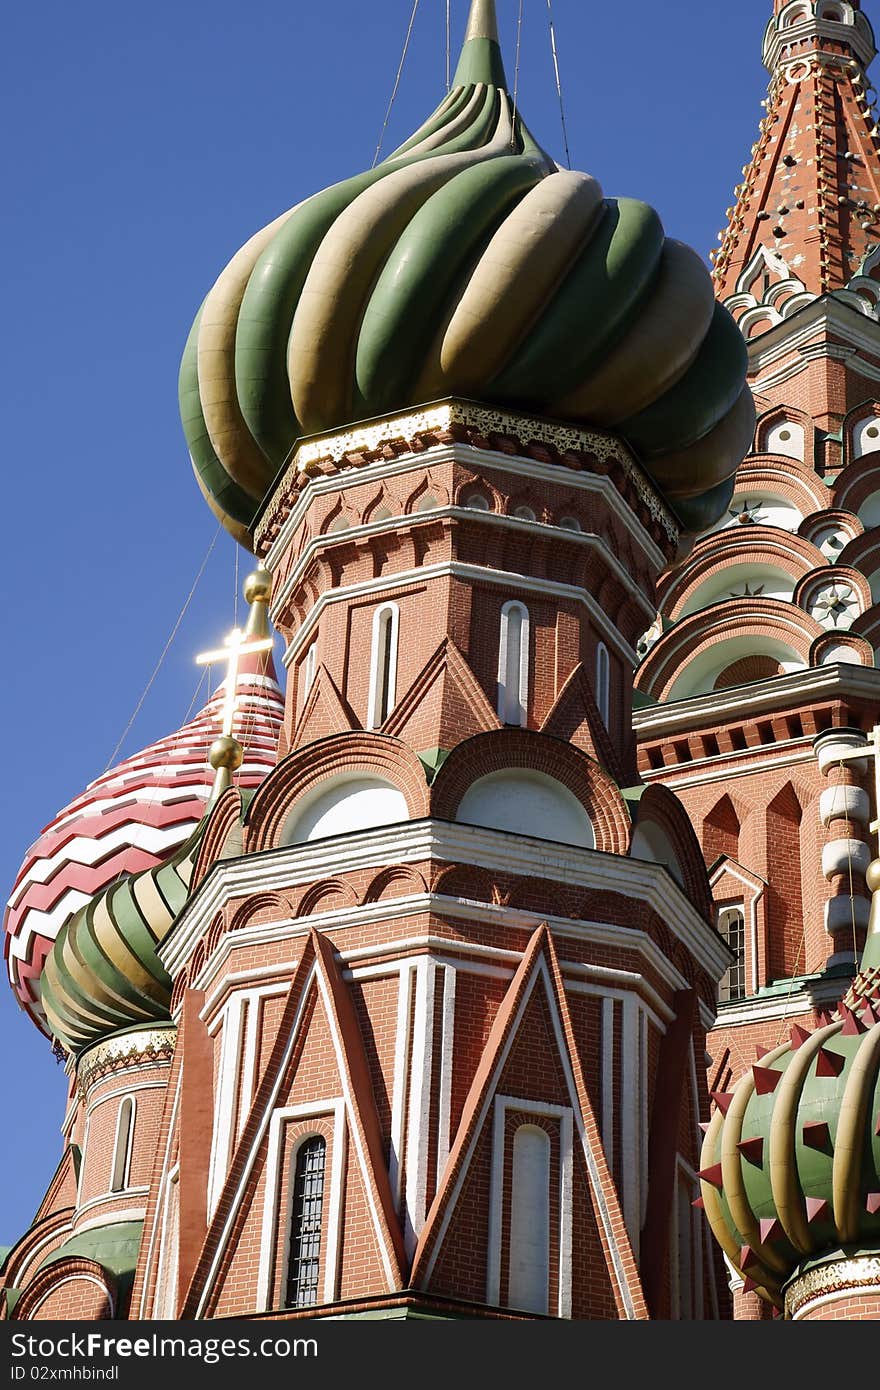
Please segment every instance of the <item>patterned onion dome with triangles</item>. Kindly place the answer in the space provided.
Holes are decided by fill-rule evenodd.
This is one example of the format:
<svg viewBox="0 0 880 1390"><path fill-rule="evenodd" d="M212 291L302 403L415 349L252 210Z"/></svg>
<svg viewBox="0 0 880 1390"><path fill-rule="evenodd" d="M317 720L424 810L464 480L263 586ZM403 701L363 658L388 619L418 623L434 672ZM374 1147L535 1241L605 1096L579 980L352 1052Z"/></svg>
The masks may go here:
<svg viewBox="0 0 880 1390"><path fill-rule="evenodd" d="M533 140L506 81L493 0L473 0L465 43L450 92L423 126L380 165L299 202L254 236L229 262L203 301L184 349L179 385L181 416L197 481L212 510L244 545L251 545L254 520L298 439L453 396L612 431L623 437L689 531L701 531L718 519L732 496L734 474L752 440L755 404L746 383L746 346L729 312L716 302L709 270L691 248L666 237L657 212L634 198L607 198L595 178L562 168Z"/></svg>
<svg viewBox="0 0 880 1390"><path fill-rule="evenodd" d="M713 1094L714 1112L706 1131L701 1157L701 1196L698 1200L732 1268L742 1278L745 1288L782 1310L787 1287L794 1278L856 1251L880 1253L880 859L872 864L866 877L874 900L860 971L836 1014L813 1031L794 1025L787 1040L765 1052L729 1092Z"/></svg>
<svg viewBox="0 0 880 1390"><path fill-rule="evenodd" d="M85 791L55 817L28 851L6 908L4 946L10 981L21 1004L44 1031L48 1031L41 993L41 980L46 962L63 927L111 885L169 862L193 834L207 807L215 775L207 755L219 732L227 685L225 679L201 710L179 730L130 757L89 784ZM271 653L242 657L238 670L232 735L244 748L244 761L237 774L237 784L244 790L256 788L275 764L283 713L283 696L276 678Z"/></svg>

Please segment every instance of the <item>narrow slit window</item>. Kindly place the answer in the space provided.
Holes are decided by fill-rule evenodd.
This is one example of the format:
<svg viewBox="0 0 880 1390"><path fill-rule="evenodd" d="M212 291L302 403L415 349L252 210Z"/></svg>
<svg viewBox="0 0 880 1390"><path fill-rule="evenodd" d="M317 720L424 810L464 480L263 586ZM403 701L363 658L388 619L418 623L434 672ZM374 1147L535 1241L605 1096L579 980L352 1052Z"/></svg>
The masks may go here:
<svg viewBox="0 0 880 1390"><path fill-rule="evenodd" d="M314 682L316 670L317 650L317 642L315 641L310 646L307 651L305 658L303 672L303 698L305 699L308 695Z"/></svg>
<svg viewBox="0 0 880 1390"><path fill-rule="evenodd" d="M520 602L511 602L503 605L501 617L498 676L498 716L504 724L524 727L527 722L530 626L528 610Z"/></svg>
<svg viewBox="0 0 880 1390"><path fill-rule="evenodd" d="M128 1096L122 1100L118 1114L110 1188L111 1192L123 1191L129 1184L129 1174L135 1107L134 1097Z"/></svg>
<svg viewBox="0 0 880 1390"><path fill-rule="evenodd" d="M396 604L385 604L376 611L373 621L368 723L369 728L376 729L382 726L395 706L399 620L399 611Z"/></svg>
<svg viewBox="0 0 880 1390"><path fill-rule="evenodd" d="M610 718L610 659L608 650L604 643L599 643L596 655L596 701L599 712L604 724L608 727Z"/></svg>
<svg viewBox="0 0 880 1390"><path fill-rule="evenodd" d="M319 1275L326 1153L326 1140L319 1135L306 1140L297 1150L293 1177L285 1307L310 1307L318 1304Z"/></svg>

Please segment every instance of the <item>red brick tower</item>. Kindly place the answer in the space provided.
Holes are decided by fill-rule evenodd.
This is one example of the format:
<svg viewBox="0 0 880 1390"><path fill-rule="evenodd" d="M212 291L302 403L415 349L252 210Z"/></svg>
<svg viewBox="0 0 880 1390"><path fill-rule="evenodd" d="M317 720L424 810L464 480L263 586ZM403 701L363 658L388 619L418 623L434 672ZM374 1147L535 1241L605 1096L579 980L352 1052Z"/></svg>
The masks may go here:
<svg viewBox="0 0 880 1390"><path fill-rule="evenodd" d="M655 213L560 168L535 145L507 88L491 0L474 0L454 88L425 126L380 166L300 203L239 251L206 296L183 357L180 403L195 470L213 508L262 561L248 592L283 634L288 678L278 761L253 794L239 779L239 736L217 740L210 756L229 784L174 859L100 895L61 928L40 975L47 1023L70 1055L73 1143L61 1186L11 1259L6 1315L75 1312L58 1291L76 1280L81 1312L147 1317L283 1316L705 1318L724 1315L729 1300L708 1230L695 1210L700 1123L709 1117L703 1063L718 981L731 957L716 933L705 865L686 812L666 788L638 782L632 723L634 645L656 610L656 579L679 552L683 526L714 521L754 425L742 340L697 256L665 237ZM111 1094L119 1134L139 1160L107 1166ZM125 1100L149 1071L151 1113L142 1131Z"/></svg>
<svg viewBox="0 0 880 1390"><path fill-rule="evenodd" d="M875 53L872 29L857 3L778 1L764 38L764 59L770 73L766 112L714 260L717 295L734 315L749 346L749 376L759 416L753 450L742 465L728 514L660 584L660 618L643 643L636 722L642 776L672 788L684 803L702 842L722 929L740 958L722 986L720 1021L710 1040L712 1087L722 1091L754 1061L756 1048L778 1045L791 1022L813 1023L840 998L851 978L868 919L870 784L866 763L840 760L876 721L880 684L874 665L880 638L880 323L880 137L866 70Z"/></svg>

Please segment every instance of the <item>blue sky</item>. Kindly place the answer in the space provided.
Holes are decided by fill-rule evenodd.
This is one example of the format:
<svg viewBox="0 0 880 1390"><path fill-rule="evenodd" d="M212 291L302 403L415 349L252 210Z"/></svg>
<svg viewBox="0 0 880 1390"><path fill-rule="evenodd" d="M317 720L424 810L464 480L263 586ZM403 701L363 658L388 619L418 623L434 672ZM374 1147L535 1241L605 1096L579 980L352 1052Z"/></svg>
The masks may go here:
<svg viewBox="0 0 880 1390"><path fill-rule="evenodd" d="M46 822L106 767L217 531L192 479L177 413L176 380L180 354L198 303L228 259L255 230L305 195L370 165L399 61L412 0L252 0L236 6L227 0L155 0L147 9L101 0L78 6L49 0L7 10L0 75L5 197L0 212L2 333L5 622L2 706L4 794L0 798L0 886L5 901L26 849ZM631 0L625 5L553 0L573 166L598 176L608 194L638 196L658 208L668 233L709 252L756 134L766 82L759 51L772 0ZM0 1243L14 1240L29 1223L59 1157L65 1085L48 1047L6 990L0 1000L5 1176L0 1192ZM235 546L224 534L216 543L199 589L123 751L132 752L182 723L198 679L192 657L227 631L233 620ZM431 111L445 90L445 0L422 0L384 151L389 152ZM561 162L562 143L544 0L525 0L519 100L531 129ZM511 81L518 0L497 0ZM452 0L455 45L463 32L468 0Z"/></svg>

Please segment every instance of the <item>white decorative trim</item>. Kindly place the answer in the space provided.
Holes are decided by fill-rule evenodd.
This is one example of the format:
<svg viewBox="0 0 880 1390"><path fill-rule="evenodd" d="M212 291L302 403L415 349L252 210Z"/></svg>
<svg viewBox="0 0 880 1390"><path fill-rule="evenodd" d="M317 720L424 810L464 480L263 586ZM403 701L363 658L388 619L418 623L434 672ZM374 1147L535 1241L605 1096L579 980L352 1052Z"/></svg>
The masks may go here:
<svg viewBox="0 0 880 1390"><path fill-rule="evenodd" d="M436 1185L439 1185L450 1151L452 1089L455 1040L455 1019L457 968L451 961L444 961L442 965L443 975L440 1072L438 1103L438 1116Z"/></svg>
<svg viewBox="0 0 880 1390"><path fill-rule="evenodd" d="M602 1114L601 1127L603 1147L610 1172L613 1172L615 1147L614 1142L615 1097L614 1092L615 1077L614 1056L615 1028L615 997L606 995L603 999L602 1006L601 1078Z"/></svg>
<svg viewBox="0 0 880 1390"><path fill-rule="evenodd" d="M377 607L373 615L371 642L367 729L374 730L381 727L396 705L396 697L400 614L398 604L391 602L384 602ZM383 689L383 679L385 671L385 645L386 641L388 645L387 680L387 689Z"/></svg>
<svg viewBox="0 0 880 1390"><path fill-rule="evenodd" d="M289 1163L299 1146L300 1140L290 1155L285 1155L283 1149L284 1127L289 1122L319 1118L325 1115L333 1116L333 1133L328 1201L327 1239L322 1262L324 1266L323 1302L330 1303L337 1298L343 1210L343 1180L346 1145L345 1098L338 1097L285 1107L274 1111L270 1121L257 1288L257 1312L271 1312L271 1288L273 1257L282 1231L280 1204L281 1194L282 1158ZM283 1258L282 1283L286 1280L286 1254ZM284 1223L285 1231L290 1218L287 1212Z"/></svg>
<svg viewBox="0 0 880 1390"><path fill-rule="evenodd" d="M409 1100L406 1143L406 1203L404 1215L404 1241L408 1255L412 1257L427 1214L428 1145L432 1114L432 1088L434 1004L437 963L426 956L417 962L414 972L415 995L413 1027L409 1063Z"/></svg>
<svg viewBox="0 0 880 1390"><path fill-rule="evenodd" d="M149 1184L132 1187L127 1187L117 1191L107 1190L89 1199L77 1207L72 1224L77 1232L80 1228L80 1215L100 1206L105 1208L108 1203L113 1203L122 1200L129 1201L134 1197L146 1196L150 1190ZM110 1221L115 1222L120 1219L114 1211L107 1213L107 1217Z"/></svg>
<svg viewBox="0 0 880 1390"><path fill-rule="evenodd" d="M241 1032L245 993L237 992L229 999L218 1017L217 1024L222 1020L222 1033L214 1112L215 1116L210 1157L207 1196L207 1209L209 1221L214 1214L226 1177L231 1154L233 1122L241 1059Z"/></svg>
<svg viewBox="0 0 880 1390"><path fill-rule="evenodd" d="M573 1077L567 1062L567 1048L556 1006L552 985L545 961L541 958L537 969L533 970L487 1088L486 1096L444 1212L425 1274L426 1281L430 1279L463 1185L479 1134L483 1131L491 1101L539 974L543 977L561 1063L564 1069L573 1111L577 1118L578 1133L592 1190L594 1208L602 1225L610 1255L613 1274L628 1320L635 1318L635 1310L622 1259L595 1160L588 1143Z"/></svg>
<svg viewBox="0 0 880 1390"><path fill-rule="evenodd" d="M634 728L641 741L671 734L675 731L724 722L732 717L746 718L767 715L778 710L796 709L812 700L842 695L880 700L880 669L858 666L848 663L836 663L825 666L806 668L747 685L647 706L633 712ZM725 759L741 757L750 750L736 750L732 755L721 755ZM655 777L666 769L647 771L644 778Z"/></svg>
<svg viewBox="0 0 880 1390"><path fill-rule="evenodd" d="M430 565L397 572L347 585L339 585L320 594L284 651L282 659L285 668L291 666L308 643L324 612L331 605L380 594L385 595L415 586L422 588L428 580L438 578L458 579L468 583L481 582L503 589L562 600L586 608L592 621L621 657L635 668L637 652L622 636L613 622L594 598L581 587L518 573L454 561L443 561ZM638 593L646 617L654 617L654 610L646 598ZM274 613L284 612L280 605Z"/></svg>
<svg viewBox="0 0 880 1390"><path fill-rule="evenodd" d="M517 599L505 603L501 609L497 681L497 714L503 725L527 726L528 713L531 628L529 609ZM519 650L516 675L517 689L512 693L508 687L510 673L510 653L509 649L511 618L515 613L520 616L519 637Z"/></svg>
<svg viewBox="0 0 880 1390"><path fill-rule="evenodd" d="M115 1301L108 1285L102 1282L95 1276L85 1273L76 1273L63 1278L49 1288L39 1299L32 1310L31 1319L34 1319L37 1312L51 1296L66 1284L74 1282L84 1282L94 1284L102 1293L106 1295L110 1306L110 1318L115 1318Z"/></svg>
<svg viewBox="0 0 880 1390"><path fill-rule="evenodd" d="M558 1294L555 1313L559 1318L570 1319L572 1314L573 1154L573 1109L504 1095L496 1095L494 1105L487 1269L487 1303L491 1306L500 1306L506 1120L509 1110L559 1121L560 1183L558 1197L559 1219Z"/></svg>
<svg viewBox="0 0 880 1390"><path fill-rule="evenodd" d="M72 1235L78 1235L84 1231L112 1224L143 1221L145 1217L146 1207L131 1207L98 1216L83 1222L75 1220L72 1227ZM149 1189L138 1189L138 1191L146 1191Z"/></svg>
<svg viewBox="0 0 880 1390"><path fill-rule="evenodd" d="M389 1158L389 1175L395 1207L399 1213L401 1209L403 1172L401 1161L403 1154L410 1037L411 997L417 962L411 958L393 966L399 978L393 1078L392 1083L390 1147Z"/></svg>
<svg viewBox="0 0 880 1390"><path fill-rule="evenodd" d="M151 1297L155 1307L155 1290L151 1287L150 1274L152 1267L157 1237L159 1237L159 1248L161 1256L164 1215L160 1217L160 1211L164 1213L168 1186L170 1180L169 1163L177 1127L177 1120L180 1103L182 1074L179 1072L171 1110L170 1121L166 1138L164 1155L152 1225L148 1239L145 1266L145 1276L141 1291L141 1299L139 1307L139 1318L145 1319L148 1297Z"/></svg>
<svg viewBox="0 0 880 1390"><path fill-rule="evenodd" d="M658 570L666 566L665 556L620 495L615 485L608 477L583 471L560 470L559 466L491 450L481 450L472 445L445 445L417 454L373 463L365 467L339 469L331 475L308 480L266 556L265 566L274 572L278 567L301 522L318 497L412 473L424 474L426 467L437 467L449 463L465 463L471 470L474 464L512 475L516 481L526 478L600 496L607 507L615 513ZM407 517L393 517L361 527L349 528L344 534L348 537L385 530L399 531L401 520L426 522L441 516L468 516L467 508L445 507ZM521 530L538 525L557 536L562 528L542 523L527 523L510 516L486 513L498 524ZM599 538L587 536L587 540L606 546Z"/></svg>
<svg viewBox="0 0 880 1390"><path fill-rule="evenodd" d="M640 1016L636 996L630 995L623 999L621 1033L621 1077L620 1086L621 1108L621 1172L624 1176L622 1196L623 1214L633 1251L638 1260L641 1223L641 1178L640 1137L641 1105L639 1068L640 1064L639 1030Z"/></svg>
<svg viewBox="0 0 880 1390"><path fill-rule="evenodd" d="M159 953L172 978L184 967L215 915L230 898L257 893L270 884L275 889L309 882L338 872L341 855L348 870L438 859L531 877L552 878L555 882L619 893L658 913L703 969L718 978L729 962L713 928L703 919L662 865L484 828L423 819L281 848L268 854L218 862L185 907ZM637 940L637 932L618 928L617 943ZM374 920L383 904L369 905ZM400 899L385 905L397 912ZM246 928L233 935L244 939Z"/></svg>

